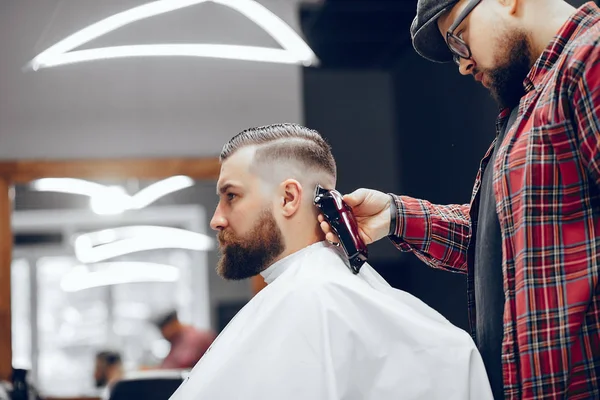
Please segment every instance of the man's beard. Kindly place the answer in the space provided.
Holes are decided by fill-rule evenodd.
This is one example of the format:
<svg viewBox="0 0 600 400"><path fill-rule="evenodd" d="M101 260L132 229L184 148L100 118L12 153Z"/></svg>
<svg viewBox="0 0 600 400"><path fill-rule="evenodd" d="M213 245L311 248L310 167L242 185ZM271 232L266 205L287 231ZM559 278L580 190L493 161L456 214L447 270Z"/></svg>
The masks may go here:
<svg viewBox="0 0 600 400"><path fill-rule="evenodd" d="M255 225L251 231L243 237L236 237L232 232L225 230L219 232L218 237L221 256L218 262L216 270L219 275L225 279L232 280L241 280L257 275L273 263L276 258L283 252L285 247L282 233L269 209L265 209L261 212Z"/></svg>
<svg viewBox="0 0 600 400"><path fill-rule="evenodd" d="M95 378L95 382L96 388L101 388L107 385L107 380L106 376L103 376L103 377L96 379Z"/></svg>
<svg viewBox="0 0 600 400"><path fill-rule="evenodd" d="M492 70L479 70L476 72L482 72L488 77L490 89L492 95L501 108L512 108L518 105L520 100L525 93L523 83L532 66L532 53L528 43L526 35L522 32L515 32L507 35L505 49L507 58L503 65Z"/></svg>

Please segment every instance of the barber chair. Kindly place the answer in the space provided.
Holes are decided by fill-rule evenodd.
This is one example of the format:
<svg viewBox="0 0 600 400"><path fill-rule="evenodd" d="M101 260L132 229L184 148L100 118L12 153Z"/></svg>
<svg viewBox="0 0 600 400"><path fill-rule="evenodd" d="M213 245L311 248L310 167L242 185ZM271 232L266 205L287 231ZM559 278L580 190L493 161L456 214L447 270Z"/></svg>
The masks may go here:
<svg viewBox="0 0 600 400"><path fill-rule="evenodd" d="M115 384L111 391L109 400L131 400L135 399L154 400L168 400L171 396L181 384L190 371L186 370L154 370L152 371L138 371L128 374L121 380Z"/></svg>

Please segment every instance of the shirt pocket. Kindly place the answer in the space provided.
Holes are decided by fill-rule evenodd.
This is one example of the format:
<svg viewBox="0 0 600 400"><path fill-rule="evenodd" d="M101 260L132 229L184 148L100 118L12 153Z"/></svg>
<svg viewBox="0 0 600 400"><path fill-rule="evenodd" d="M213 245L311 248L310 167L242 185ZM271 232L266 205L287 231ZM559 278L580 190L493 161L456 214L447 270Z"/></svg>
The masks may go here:
<svg viewBox="0 0 600 400"><path fill-rule="evenodd" d="M530 133L530 144L527 153L527 160L530 167L530 178L528 183L535 197L534 201L541 205L541 212L553 215L559 220L568 220L574 218L580 218L584 205L584 199L589 197L587 193L588 176L584 167L581 162L578 143L573 126L569 120L542 124L534 123Z"/></svg>

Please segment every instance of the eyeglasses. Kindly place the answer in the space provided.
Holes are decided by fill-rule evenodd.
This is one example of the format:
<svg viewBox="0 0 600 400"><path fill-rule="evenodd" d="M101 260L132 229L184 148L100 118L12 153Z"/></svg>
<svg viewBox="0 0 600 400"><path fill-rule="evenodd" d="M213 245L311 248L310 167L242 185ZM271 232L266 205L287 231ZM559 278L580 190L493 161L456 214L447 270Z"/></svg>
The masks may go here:
<svg viewBox="0 0 600 400"><path fill-rule="evenodd" d="M473 56L468 45L459 37L454 34L454 30L461 24L468 15L482 0L471 0L462 11L452 25L451 25L446 34L446 41L448 46L454 57L453 58L455 63L460 65L460 58L469 59Z"/></svg>

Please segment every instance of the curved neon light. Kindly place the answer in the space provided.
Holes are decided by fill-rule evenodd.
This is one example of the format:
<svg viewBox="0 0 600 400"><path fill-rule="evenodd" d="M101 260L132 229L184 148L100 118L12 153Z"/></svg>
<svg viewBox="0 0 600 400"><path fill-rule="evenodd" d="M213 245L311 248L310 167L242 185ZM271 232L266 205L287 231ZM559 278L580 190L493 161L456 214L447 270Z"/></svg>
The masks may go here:
<svg viewBox="0 0 600 400"><path fill-rule="evenodd" d="M96 271L90 271L89 267L85 265L80 265L73 268L70 272L65 275L61 281L61 289L67 292L73 292L98 287L121 284L144 282L176 282L180 276L179 271L175 266L146 262L111 262L109 263L101 263L95 265Z"/></svg>
<svg viewBox="0 0 600 400"><path fill-rule="evenodd" d="M151 250L173 248L200 251L212 250L214 241L210 236L199 233L171 227L151 226L128 226L93 232L80 235L74 241L75 254L78 260L83 263L94 263L132 253Z"/></svg>
<svg viewBox="0 0 600 400"><path fill-rule="evenodd" d="M32 189L39 191L45 191L60 192L80 195L84 195L90 197L90 206L95 213L102 215L118 214L128 210L134 210L141 209L151 204L161 198L171 193L193 186L194 182L190 177L184 176L174 176L154 183L136 193L132 196L128 195L122 187L118 186L108 186L80 179L70 178L45 178L37 180L31 183Z"/></svg>
<svg viewBox="0 0 600 400"><path fill-rule="evenodd" d="M318 61L316 55L299 35L279 17L254 0L158 0L122 12L106 18L83 29L65 38L36 56L30 63L30 67L34 70L68 64L103 59L149 56L185 56L219 58L292 64L301 64L305 66L317 65ZM283 48L281 49L262 47L213 44L168 44L134 45L107 47L74 51L70 51L101 36L133 22L205 2L210 1L236 10L262 28Z"/></svg>

